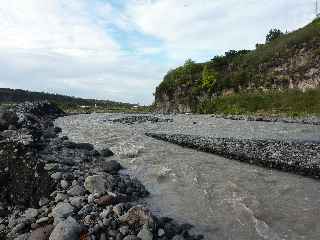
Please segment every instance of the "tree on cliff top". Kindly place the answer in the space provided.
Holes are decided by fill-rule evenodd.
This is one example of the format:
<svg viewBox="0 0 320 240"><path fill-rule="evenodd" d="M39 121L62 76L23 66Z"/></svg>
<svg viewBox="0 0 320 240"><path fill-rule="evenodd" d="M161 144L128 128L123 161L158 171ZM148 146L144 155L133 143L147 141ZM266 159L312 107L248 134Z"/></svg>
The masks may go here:
<svg viewBox="0 0 320 240"><path fill-rule="evenodd" d="M278 29L271 29L267 35L266 38L266 43L269 43L276 39L277 39L285 34L280 30Z"/></svg>

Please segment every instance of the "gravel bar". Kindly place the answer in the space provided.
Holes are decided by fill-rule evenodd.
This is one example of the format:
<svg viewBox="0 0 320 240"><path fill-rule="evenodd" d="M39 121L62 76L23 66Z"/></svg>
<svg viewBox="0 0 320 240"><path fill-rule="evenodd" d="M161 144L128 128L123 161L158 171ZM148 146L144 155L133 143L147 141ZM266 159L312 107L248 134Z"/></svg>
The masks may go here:
<svg viewBox="0 0 320 240"><path fill-rule="evenodd" d="M320 175L320 143L316 142L281 141L279 140L261 140L226 138L218 138L207 136L203 136L179 134L146 133L147 136L157 139L206 152L213 153L228 158L264 167L271 168L294 173L319 179Z"/></svg>

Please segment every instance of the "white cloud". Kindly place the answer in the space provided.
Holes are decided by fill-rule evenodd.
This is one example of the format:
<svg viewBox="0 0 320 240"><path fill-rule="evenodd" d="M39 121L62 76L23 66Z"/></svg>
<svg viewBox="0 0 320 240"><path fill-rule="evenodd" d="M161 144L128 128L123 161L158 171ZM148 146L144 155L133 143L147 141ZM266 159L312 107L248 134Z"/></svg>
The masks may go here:
<svg viewBox="0 0 320 240"><path fill-rule="evenodd" d="M163 72L146 60L133 56L128 56L121 50L121 46L109 35L105 25L108 16L110 21L115 15L114 9L108 4L97 4L98 8L90 8L90 2L83 0L13 0L9 1L3 0L0 3L0 19L2 23L0 27L0 72L1 76L0 86L4 87L21 88L33 90L43 90L83 96L92 98L97 97L109 99L146 103L152 102L152 90L160 79ZM105 12L105 18L99 17L98 9Z"/></svg>
<svg viewBox="0 0 320 240"><path fill-rule="evenodd" d="M121 2L123 6L116 7L109 1L85 0L0 0L0 87L24 88L34 90L43 90L87 97L146 103L152 103L152 93L166 71L190 57L198 61L202 61L230 49L252 48L258 42L263 41L266 33L272 27L291 30L303 25L312 19L313 11L313 0L242 0L129 0ZM112 34L118 34L116 39Z"/></svg>
<svg viewBox="0 0 320 240"><path fill-rule="evenodd" d="M267 31L274 27L280 28L283 30L292 30L302 26L310 21L313 17L314 1L288 0L246 0L242 1L234 0L201 0L197 1L191 0L157 0L153 1L142 1L138 4L133 5L134 0L128 7L127 10L137 28L144 33L149 34L163 40L166 45L166 49L173 58L177 59L193 57L199 59L203 55L212 55L216 53L220 54L230 49L244 49L253 48L257 42L263 42Z"/></svg>

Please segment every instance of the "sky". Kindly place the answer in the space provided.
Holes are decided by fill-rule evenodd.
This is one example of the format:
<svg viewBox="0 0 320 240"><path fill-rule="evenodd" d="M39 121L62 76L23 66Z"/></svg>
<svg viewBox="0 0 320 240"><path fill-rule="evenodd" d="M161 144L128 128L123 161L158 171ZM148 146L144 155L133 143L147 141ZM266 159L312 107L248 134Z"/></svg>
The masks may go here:
<svg viewBox="0 0 320 240"><path fill-rule="evenodd" d="M183 64L185 60L190 58L197 62L204 62L231 49L253 49L256 43L264 43L267 32L272 28L278 28L284 31L291 31L307 24L315 17L315 0L145 0L0 0L0 87L23 89L56 93L87 98L106 99L131 103L152 104L155 88L169 70Z"/></svg>

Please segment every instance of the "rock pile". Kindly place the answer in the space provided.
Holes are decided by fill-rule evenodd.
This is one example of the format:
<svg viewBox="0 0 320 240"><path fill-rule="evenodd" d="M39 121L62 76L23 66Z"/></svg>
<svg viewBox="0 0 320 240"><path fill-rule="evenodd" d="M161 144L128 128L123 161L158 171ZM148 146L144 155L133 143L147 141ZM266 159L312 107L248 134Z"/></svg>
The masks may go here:
<svg viewBox="0 0 320 240"><path fill-rule="evenodd" d="M229 158L269 168L274 168L280 170L299 174L316 178L320 178L320 143L314 142L300 142L294 141L290 142L275 140L259 140L247 139L225 138L217 138L206 136L199 136L179 134L146 133L146 135L157 139L166 141L186 147L194 148L199 150L216 154Z"/></svg>
<svg viewBox="0 0 320 240"><path fill-rule="evenodd" d="M103 240L107 239L114 240L190 239L202 239L202 236L193 236L189 231L191 226L187 224L180 225L170 218L160 218L153 215L149 209L135 203L139 198L148 196L148 192L138 180L119 173L121 166L118 162L105 158L112 155L110 151L104 150L102 154L94 149L92 145L85 143L76 143L69 141L67 137L58 137L59 129L53 126L52 119L63 114L59 109L47 102L42 103L28 103L20 105L14 110L0 114L0 123L2 127L0 134L0 239L35 240Z"/></svg>
<svg viewBox="0 0 320 240"><path fill-rule="evenodd" d="M155 116L149 115L132 115L134 116L129 116L121 118L114 119L110 120L115 123L130 124L139 123L143 123L148 121L152 123L165 122L173 122L173 119L165 118L160 118Z"/></svg>
<svg viewBox="0 0 320 240"><path fill-rule="evenodd" d="M235 115L234 115L212 115L212 117L217 118L219 118L231 120L240 120L251 121L270 122L277 122L290 123L303 124L316 125L320 125L320 118L318 117L313 116L302 118L292 118L276 117L256 116Z"/></svg>

